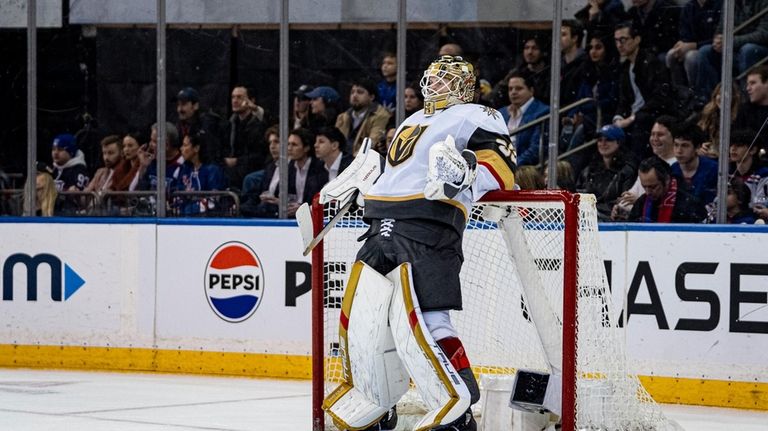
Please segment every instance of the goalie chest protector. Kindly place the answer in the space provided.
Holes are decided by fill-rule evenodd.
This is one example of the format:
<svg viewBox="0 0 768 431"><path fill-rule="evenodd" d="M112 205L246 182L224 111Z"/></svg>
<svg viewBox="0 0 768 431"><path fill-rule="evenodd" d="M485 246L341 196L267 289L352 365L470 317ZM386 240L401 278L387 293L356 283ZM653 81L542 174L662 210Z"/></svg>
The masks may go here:
<svg viewBox="0 0 768 431"><path fill-rule="evenodd" d="M386 155L386 166L384 171L365 197L365 217L375 219L391 218L398 219L428 219L451 225L459 232L463 231L473 201L471 189L466 190L456 196L455 200L432 201L425 199L423 192L425 187L428 171L429 150L432 145L445 140L448 134L453 136L458 150L471 149L494 137L508 135L506 126L499 112L494 109L475 104L463 104L453 106L429 116L424 115L423 110L413 114L400 125Z"/></svg>

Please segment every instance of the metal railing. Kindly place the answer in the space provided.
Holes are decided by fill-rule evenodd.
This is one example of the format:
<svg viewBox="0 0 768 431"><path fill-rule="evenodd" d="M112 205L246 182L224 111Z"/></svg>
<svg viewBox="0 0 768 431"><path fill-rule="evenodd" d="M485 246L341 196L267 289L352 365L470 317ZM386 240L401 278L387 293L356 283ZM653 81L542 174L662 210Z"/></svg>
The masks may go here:
<svg viewBox="0 0 768 431"><path fill-rule="evenodd" d="M534 127L541 127L542 129L539 139L539 152L538 156L539 162L536 166L539 171L544 165L544 153L545 149L544 132L544 123L550 120L551 112L530 122L510 132L510 137ZM559 109L558 116L562 115L575 108L591 102L595 102L598 120L601 116L600 107L595 98L583 98L579 100ZM570 150L565 153L559 155L557 159L561 160L565 157L582 150L587 149L590 145L594 145L596 140ZM548 173L556 178L556 170Z"/></svg>
<svg viewBox="0 0 768 431"><path fill-rule="evenodd" d="M55 215L69 217L157 217L158 211L156 191L107 191L101 192L65 191L57 193ZM169 217L238 217L240 213L240 200L238 195L231 191L173 191L166 200L165 208ZM24 207L24 189L16 188L0 190L0 215L9 216L22 216Z"/></svg>

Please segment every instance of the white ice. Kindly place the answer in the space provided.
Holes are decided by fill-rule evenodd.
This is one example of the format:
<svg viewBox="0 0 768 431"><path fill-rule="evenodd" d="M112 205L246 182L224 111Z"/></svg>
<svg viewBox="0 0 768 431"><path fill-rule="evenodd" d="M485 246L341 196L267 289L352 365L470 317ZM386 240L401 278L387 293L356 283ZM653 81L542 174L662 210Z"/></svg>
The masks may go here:
<svg viewBox="0 0 768 431"><path fill-rule="evenodd" d="M311 394L309 381L274 380L243 378L156 374L0 369L0 431L166 431L175 430L254 431L311 431ZM768 412L685 406L664 405L664 412L688 431L764 431L768 430Z"/></svg>

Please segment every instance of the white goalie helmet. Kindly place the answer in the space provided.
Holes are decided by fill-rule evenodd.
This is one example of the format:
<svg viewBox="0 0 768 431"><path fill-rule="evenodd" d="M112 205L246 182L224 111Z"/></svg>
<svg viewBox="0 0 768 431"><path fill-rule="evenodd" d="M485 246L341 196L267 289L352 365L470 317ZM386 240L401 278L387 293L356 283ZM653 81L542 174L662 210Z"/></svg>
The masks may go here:
<svg viewBox="0 0 768 431"><path fill-rule="evenodd" d="M425 114L430 115L439 109L443 109L454 105L472 102L474 98L475 80L476 80L473 65L459 56L444 55L431 63L422 76L420 84L424 98Z"/></svg>

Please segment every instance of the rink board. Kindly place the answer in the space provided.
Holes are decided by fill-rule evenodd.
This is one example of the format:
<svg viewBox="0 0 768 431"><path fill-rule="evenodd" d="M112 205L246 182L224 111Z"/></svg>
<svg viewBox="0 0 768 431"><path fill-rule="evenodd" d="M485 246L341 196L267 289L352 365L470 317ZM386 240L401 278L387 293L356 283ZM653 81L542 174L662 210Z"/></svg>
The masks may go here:
<svg viewBox="0 0 768 431"><path fill-rule="evenodd" d="M3 297L0 308L0 366L126 370L310 378L310 329L309 258L301 255L298 229L291 221L172 221L104 219L96 220L46 220L0 219L0 262ZM631 369L641 375L650 392L660 401L768 409L768 284L768 264L764 253L767 230L754 227L614 225L601 227L601 240L615 305L611 317L627 324L627 348ZM246 256L247 264L234 262L232 256ZM230 248L236 251L230 257L221 250ZM229 301L237 307L221 307ZM230 262L228 268L215 262Z"/></svg>

